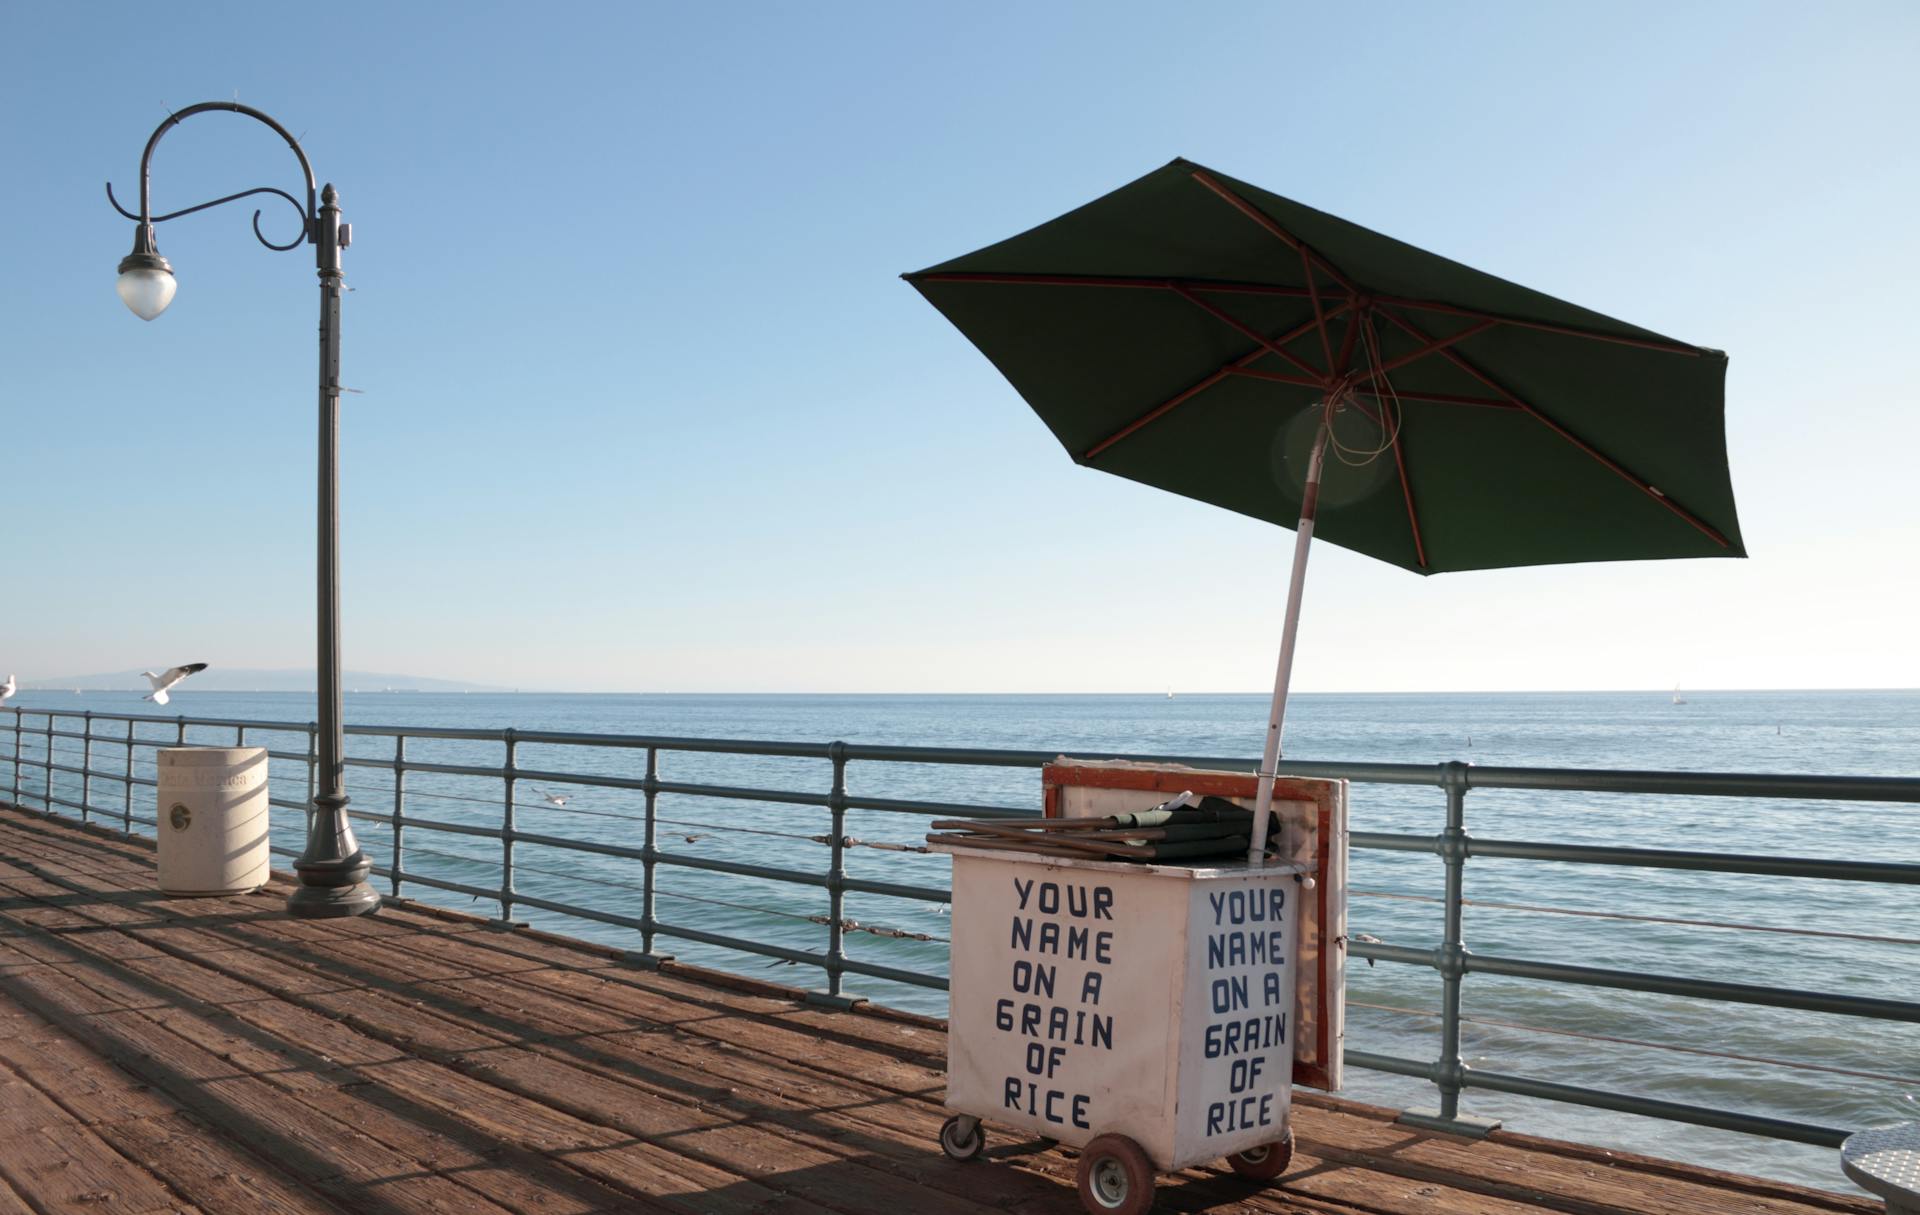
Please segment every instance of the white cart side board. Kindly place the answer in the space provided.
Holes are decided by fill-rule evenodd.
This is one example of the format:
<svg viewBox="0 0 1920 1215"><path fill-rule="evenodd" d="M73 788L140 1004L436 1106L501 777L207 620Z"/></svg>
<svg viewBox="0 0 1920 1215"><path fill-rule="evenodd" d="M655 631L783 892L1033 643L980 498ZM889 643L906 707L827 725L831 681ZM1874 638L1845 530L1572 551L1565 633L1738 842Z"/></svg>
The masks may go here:
<svg viewBox="0 0 1920 1215"><path fill-rule="evenodd" d="M1302 883L1263 870L1190 882L1183 1024L1180 1033L1173 1167L1180 1167L1274 1143L1284 1136L1289 1116L1293 1054L1296 943Z"/></svg>
<svg viewBox="0 0 1920 1215"><path fill-rule="evenodd" d="M1182 988L1155 959L1178 958L1183 950L1185 887L1137 873L1112 874L1026 854L954 851L947 1106L1079 1147L1101 1133L1126 1133L1157 1160L1171 1157L1170 1109L1173 1103L1173 1028L1179 1022ZM1059 893L1044 911L1040 901L1049 889Z"/></svg>

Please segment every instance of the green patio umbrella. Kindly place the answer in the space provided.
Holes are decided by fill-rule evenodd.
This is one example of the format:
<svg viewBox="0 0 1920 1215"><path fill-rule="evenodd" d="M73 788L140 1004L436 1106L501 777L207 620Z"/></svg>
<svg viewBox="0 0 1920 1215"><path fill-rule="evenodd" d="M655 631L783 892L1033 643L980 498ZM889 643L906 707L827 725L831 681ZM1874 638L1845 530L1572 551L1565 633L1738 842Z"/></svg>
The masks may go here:
<svg viewBox="0 0 1920 1215"><path fill-rule="evenodd" d="M1263 811L1277 762L1309 540L1319 538L1420 573L1613 560L1743 555L1725 455L1723 395L1726 356L1560 301L1350 223L1182 159L1018 236L904 277L974 342L1025 398L1077 462L1298 530L1260 787Z"/></svg>

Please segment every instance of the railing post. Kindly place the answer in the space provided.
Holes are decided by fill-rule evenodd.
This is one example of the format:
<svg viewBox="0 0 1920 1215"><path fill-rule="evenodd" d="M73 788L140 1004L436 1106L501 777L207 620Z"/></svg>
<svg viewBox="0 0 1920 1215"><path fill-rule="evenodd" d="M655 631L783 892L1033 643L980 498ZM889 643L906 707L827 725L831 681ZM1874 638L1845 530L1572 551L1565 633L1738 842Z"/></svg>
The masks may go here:
<svg viewBox="0 0 1920 1215"><path fill-rule="evenodd" d="M17 708L13 710L14 716L14 729L12 765L12 789L9 803L17 807L19 803L20 777L19 772L22 737L21 730L21 711Z"/></svg>
<svg viewBox="0 0 1920 1215"><path fill-rule="evenodd" d="M826 992L809 992L807 998L811 1002L842 1009L851 1008L863 1000L846 996L842 989L846 957L844 901L846 876L844 864L845 854L847 795L845 777L847 760L845 741L834 741L827 749L832 766L832 784L828 798L831 821L830 864L827 879L830 906L828 917L829 936L826 967L828 984Z"/></svg>
<svg viewBox="0 0 1920 1215"><path fill-rule="evenodd" d="M390 884L390 894L396 898L400 897L404 864L404 788L405 766L405 736L399 733L395 738L395 746L393 764L395 786L394 790Z"/></svg>
<svg viewBox="0 0 1920 1215"><path fill-rule="evenodd" d="M514 847L516 826L515 803L516 763L517 744L514 729L508 728L504 733L505 750L502 834L502 864L499 924L509 927L517 926L512 915L514 884Z"/></svg>
<svg viewBox="0 0 1920 1215"><path fill-rule="evenodd" d="M845 780L846 762L844 741L830 743L829 754L832 766L832 785L829 797L831 841L828 886L830 902L830 929L828 955L828 995L841 995L845 955L844 928L844 848L847 794Z"/></svg>
<svg viewBox="0 0 1920 1215"><path fill-rule="evenodd" d="M123 838L131 840L131 809L134 785L134 774L135 770L134 755L135 723L130 717L127 721L125 751L125 779L123 783Z"/></svg>
<svg viewBox="0 0 1920 1215"><path fill-rule="evenodd" d="M185 714L177 715L177 729L176 746L183 746L187 743L185 737L186 721Z"/></svg>
<svg viewBox="0 0 1920 1215"><path fill-rule="evenodd" d="M83 747L81 813L82 824L90 823L91 769L91 745L93 740L91 734L92 710L87 710L83 715Z"/></svg>
<svg viewBox="0 0 1920 1215"><path fill-rule="evenodd" d="M54 776L53 757L55 714L48 713L43 760L43 812L50 814L55 812L52 784Z"/></svg>
<svg viewBox="0 0 1920 1215"><path fill-rule="evenodd" d="M1500 1125L1497 1120L1461 1116L1458 1109L1459 1095L1465 1084L1466 1068L1460 1052L1461 988L1469 954L1463 943L1463 901L1465 864L1472 846L1464 821L1466 794L1471 785L1470 764L1454 760L1440 765L1439 781L1447 797L1447 824L1435 840L1435 850L1445 865L1443 940L1433 959L1443 981L1440 1055L1431 1069L1431 1079L1440 1091L1439 1110L1408 1110L1398 1120L1416 1126L1479 1138Z"/></svg>
<svg viewBox="0 0 1920 1215"><path fill-rule="evenodd" d="M641 921L642 952L629 958L643 967L656 968L662 963L674 960L672 956L655 952L657 844L657 807L659 772L659 753L657 747L646 748L646 764L644 784L644 829L642 853L643 877L642 891L643 897Z"/></svg>

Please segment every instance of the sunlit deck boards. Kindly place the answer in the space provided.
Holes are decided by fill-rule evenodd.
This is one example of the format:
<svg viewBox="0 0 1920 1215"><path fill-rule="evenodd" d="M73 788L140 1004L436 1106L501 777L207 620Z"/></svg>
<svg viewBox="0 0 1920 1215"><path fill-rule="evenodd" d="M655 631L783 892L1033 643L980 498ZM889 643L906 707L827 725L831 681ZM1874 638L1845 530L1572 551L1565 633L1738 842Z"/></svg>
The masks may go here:
<svg viewBox="0 0 1920 1215"><path fill-rule="evenodd" d="M152 892L152 849L19 811L0 810L0 1212L396 1213L764 1212L905 1215L1076 1212L1071 1157L1062 1150L1006 1154L1008 1134L991 1138L989 1164L953 1165L937 1152L944 1037L928 1024L811 1009L769 990L717 986L693 972L641 973L598 949L402 905L363 920L293 923L280 912L284 890L242 898L171 900ZM1877 1211L1876 1204L1502 1133L1476 1143L1396 1127L1387 1111L1303 1095L1296 1119L1301 1151L1280 1187L1262 1192L1214 1168L1163 1180L1160 1211L1627 1215L1636 1212L1773 1215Z"/></svg>

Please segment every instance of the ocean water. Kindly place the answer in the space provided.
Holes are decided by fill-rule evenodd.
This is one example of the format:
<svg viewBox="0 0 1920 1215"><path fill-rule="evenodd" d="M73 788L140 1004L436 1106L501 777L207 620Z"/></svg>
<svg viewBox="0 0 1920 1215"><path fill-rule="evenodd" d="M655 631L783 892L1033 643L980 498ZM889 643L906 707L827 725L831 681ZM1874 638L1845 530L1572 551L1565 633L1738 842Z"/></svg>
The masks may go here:
<svg viewBox="0 0 1920 1215"><path fill-rule="evenodd" d="M1468 862L1465 941L1474 952L1831 992L1920 1000L1920 920L1912 887L1481 859ZM1305 760L1920 776L1920 692L1686 692L1684 705L1665 693L1303 696L1292 702L1287 756ZM1474 1068L1850 1128L1920 1117L1920 1026L1471 975L1463 986L1463 1055ZM1049 750L1087 758L1125 752L1228 756L1254 754L1264 725L1265 696L660 696L378 693L346 697L349 723ZM1920 863L1920 806L1480 790L1468 796L1467 829L1480 837ZM1468 1089L1461 1109L1516 1129L1840 1190L1848 1189L1833 1151ZM825 872L827 811L742 800L662 795L660 845L671 852ZM825 892L663 865L657 913L667 922L804 949L825 950ZM1428 968L1354 962L1349 974L1349 1047L1424 1060L1438 1053L1439 977ZM1431 855L1354 851L1350 931L1425 950L1441 940L1441 865ZM854 794L1038 809L1037 771L853 762L847 783ZM639 915L639 862L519 845L515 879L520 892ZM853 957L908 969L943 969L947 921L940 904L849 894L845 913L877 931L847 934ZM638 845L640 793L581 787L564 811L520 790L522 830ZM824 761L665 753L663 779L826 793L830 774ZM1353 829L1430 834L1444 826L1444 798L1436 788L1357 784L1351 793ZM498 824L500 780L409 773L406 814L448 822ZM407 836L407 870L482 887L499 883L497 842L414 829ZM185 692L168 708L189 716L304 722L314 710L302 694ZM875 880L945 886L946 858L862 846L848 851L849 872ZM521 745L519 767L640 777L645 753ZM800 986L820 984L819 972L663 937L657 947L686 960ZM1394 1106L1436 1105L1436 1091L1422 1082L1349 1068L1347 1095ZM134 694L25 692L13 703L32 709L154 712ZM867 843L916 844L927 827L918 816L852 811L847 830ZM408 759L498 766L499 744L410 739ZM848 989L914 1011L944 1014L944 994L848 976ZM520 908L517 917L543 927L637 949L636 932ZM394 802L393 772L353 767L348 782L356 807L387 812ZM35 804L43 742L22 740L22 801ZM275 796L305 797L304 765L274 762ZM495 905L414 885L408 895L490 915ZM275 843L296 849L303 843L298 813L276 810ZM349 737L350 756L392 760L392 740ZM383 864L391 842L382 824L358 825L362 845ZM189 742L232 744L232 730L191 728ZM95 779L95 804L121 805L119 783ZM298 736L258 734L248 742L303 751ZM0 731L0 790L11 788L10 743ZM55 773L55 795L78 799L79 777ZM120 750L96 746L95 767L119 770ZM55 740L56 762L78 763L80 743ZM152 751L136 748L137 773L152 776ZM136 809L151 814L152 790L136 787ZM141 737L173 738L168 726L141 726Z"/></svg>

